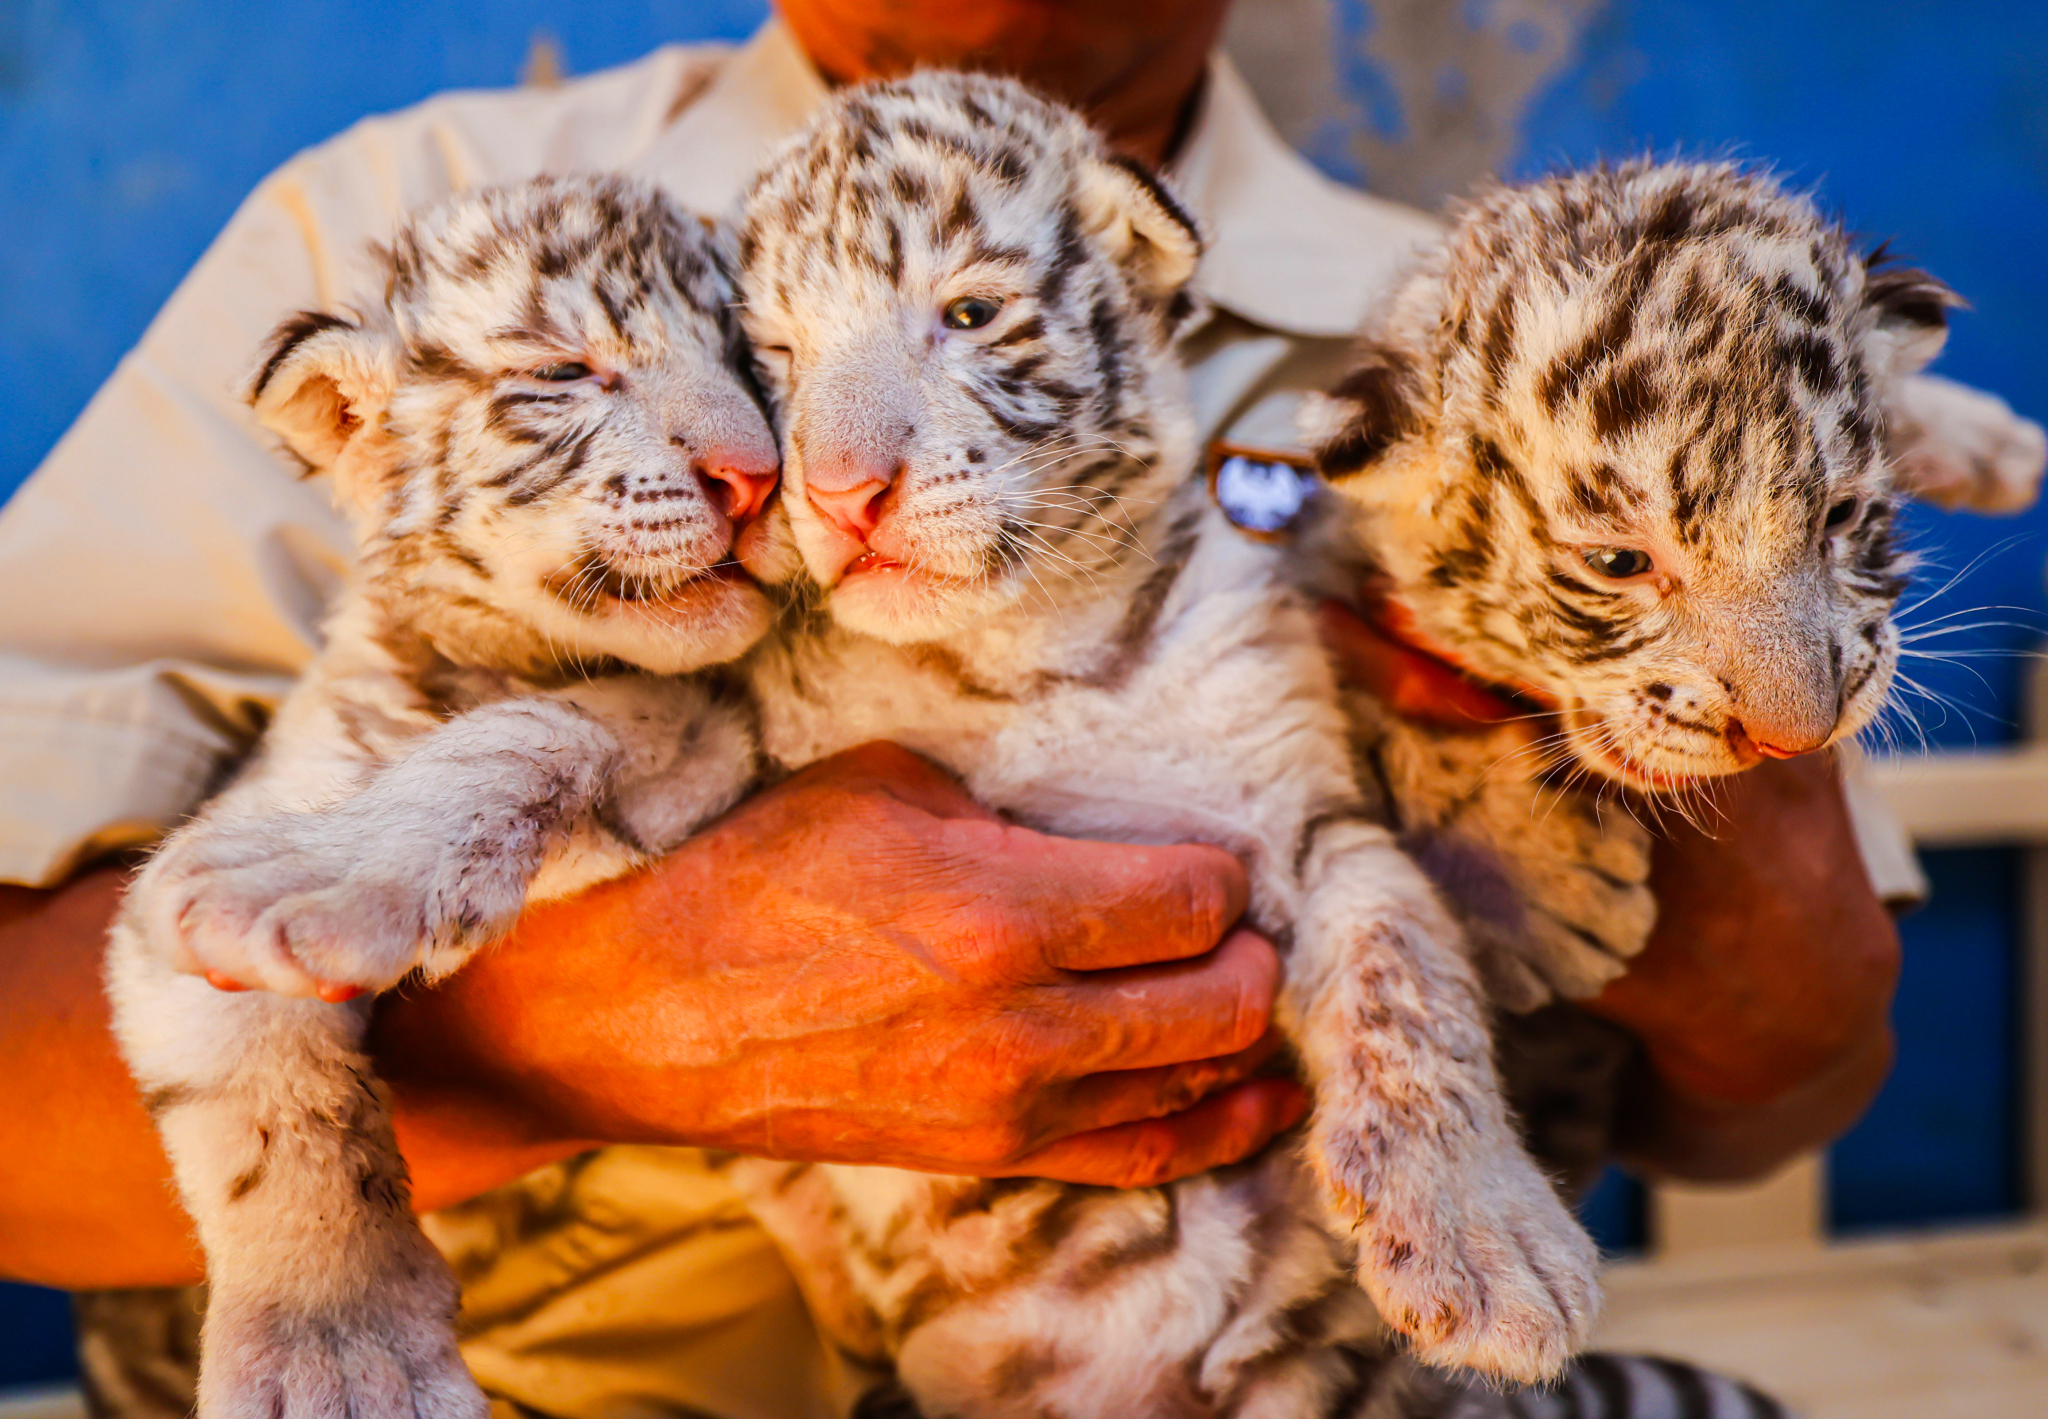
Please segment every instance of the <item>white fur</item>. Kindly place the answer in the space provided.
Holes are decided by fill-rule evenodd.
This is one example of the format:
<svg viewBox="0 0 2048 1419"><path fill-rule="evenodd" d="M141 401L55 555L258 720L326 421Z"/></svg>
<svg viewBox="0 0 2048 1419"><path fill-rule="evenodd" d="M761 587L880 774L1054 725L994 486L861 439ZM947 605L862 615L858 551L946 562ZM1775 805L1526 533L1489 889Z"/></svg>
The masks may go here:
<svg viewBox="0 0 2048 1419"><path fill-rule="evenodd" d="M2015 513L2031 507L2039 495L2044 466L2048 466L2048 436L2037 423L2018 416L2002 398L1936 376L1918 375L1897 381L1891 399L1890 446L1897 477L1917 496L1942 506L1992 513Z"/></svg>
<svg viewBox="0 0 2048 1419"><path fill-rule="evenodd" d="M135 882L112 936L107 973L121 1047L153 1111L207 1256L209 1289L199 1400L200 1419L482 1419L488 1408L454 1346L455 1281L413 1219L386 1096L363 1049L370 1000L322 1003L337 985L381 992L415 972L444 976L511 924L524 904L632 870L735 801L755 775L750 721L701 682L649 673L694 669L742 651L766 626L765 601L742 579L701 574L731 552L734 530L698 474L706 459L774 459L768 427L729 358L724 289L701 231L648 191L609 179L547 180L453 199L400 232L389 302L367 317L304 316L282 326L253 390L259 413L313 467L330 472L360 531L358 567L326 627L327 643L237 782L169 838ZM534 370L587 361L594 373L560 381ZM230 994L200 979L203 970L257 988ZM566 241L568 258L543 264L536 253Z"/></svg>

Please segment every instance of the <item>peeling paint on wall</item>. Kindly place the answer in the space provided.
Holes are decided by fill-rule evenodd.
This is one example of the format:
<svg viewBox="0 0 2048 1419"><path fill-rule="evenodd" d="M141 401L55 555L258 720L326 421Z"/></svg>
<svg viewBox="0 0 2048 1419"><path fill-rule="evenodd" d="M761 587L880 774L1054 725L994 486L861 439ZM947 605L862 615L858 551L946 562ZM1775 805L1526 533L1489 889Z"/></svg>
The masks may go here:
<svg viewBox="0 0 2048 1419"><path fill-rule="evenodd" d="M1580 40L1603 0L1380 0L1369 7L1360 0L1239 0L1225 43L1284 136L1331 174L1389 196L1432 209L1479 178L1505 169L1521 151L1524 120L1533 102L1577 56Z"/></svg>

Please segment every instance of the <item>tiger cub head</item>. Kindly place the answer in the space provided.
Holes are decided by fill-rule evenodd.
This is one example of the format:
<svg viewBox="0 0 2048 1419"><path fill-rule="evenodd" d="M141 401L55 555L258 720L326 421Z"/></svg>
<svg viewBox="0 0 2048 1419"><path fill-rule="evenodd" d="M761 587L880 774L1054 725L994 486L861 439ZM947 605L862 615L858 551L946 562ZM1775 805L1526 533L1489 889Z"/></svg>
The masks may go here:
<svg viewBox="0 0 2048 1419"><path fill-rule="evenodd" d="M1458 214L1445 242L1398 291L1349 376L1318 413L1321 470L1348 503L1392 625L1484 678L1521 687L1558 708L1567 745L1585 767L1652 793L1817 749L1853 734L1881 708L1896 667L1900 639L1892 617L1908 568L1893 531L1903 480L1884 455L1888 392L1941 348L1953 294L1926 274L1858 253L1842 229L1767 177L1722 164L1636 162L1485 191Z"/></svg>
<svg viewBox="0 0 2048 1419"><path fill-rule="evenodd" d="M607 658L669 674L732 658L754 643L770 622L766 599L736 563L734 545L772 493L779 457L747 370L715 234L651 189L613 177L557 178L460 194L408 221L387 251L384 299L361 313L302 312L273 334L248 391L257 415L310 469L327 473L358 524L364 592L456 661L530 673Z"/></svg>
<svg viewBox="0 0 2048 1419"><path fill-rule="evenodd" d="M1194 442L1170 345L1192 304L1186 290L1201 248L1192 221L1143 167L1113 154L1079 116L1008 80L944 72L846 89L757 179L745 204L737 248L744 323L778 412L784 447L784 506L795 551L839 623L896 642L932 639L1031 594L1057 599L1129 552L1134 523L1192 463ZM766 580L792 574L765 561L754 565Z"/></svg>

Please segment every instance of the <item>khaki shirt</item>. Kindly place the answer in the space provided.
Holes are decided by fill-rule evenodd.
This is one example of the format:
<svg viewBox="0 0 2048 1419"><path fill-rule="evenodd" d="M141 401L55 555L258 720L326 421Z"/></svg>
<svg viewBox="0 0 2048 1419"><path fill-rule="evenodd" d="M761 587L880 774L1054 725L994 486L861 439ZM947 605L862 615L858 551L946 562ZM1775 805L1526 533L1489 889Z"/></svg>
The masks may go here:
<svg viewBox="0 0 2048 1419"><path fill-rule="evenodd" d="M556 89L453 94L361 124L286 164L252 194L49 458L0 515L0 881L53 884L93 855L149 841L191 810L259 733L269 711L316 649L321 613L348 561L350 540L320 487L296 479L236 394L263 335L290 310L342 305L371 287L362 251L410 210L462 188L570 170L621 169L653 178L700 211L728 210L759 161L825 96L825 86L779 21L742 48L676 47ZM542 1173L427 1221L465 1282L465 1352L487 1389L529 1408L566 1417L704 1413L766 1419L825 1412L829 1367L774 1250L693 1151L615 1148ZM1300 391L1328 383L1352 334L1413 249L1439 231L1430 217L1332 184L1300 159L1264 120L1236 70L1220 55L1171 180L1204 228L1208 247L1195 283L1215 312L1185 347L1204 438L1252 427L1270 444ZM1912 865L1893 834L1881 873Z"/></svg>

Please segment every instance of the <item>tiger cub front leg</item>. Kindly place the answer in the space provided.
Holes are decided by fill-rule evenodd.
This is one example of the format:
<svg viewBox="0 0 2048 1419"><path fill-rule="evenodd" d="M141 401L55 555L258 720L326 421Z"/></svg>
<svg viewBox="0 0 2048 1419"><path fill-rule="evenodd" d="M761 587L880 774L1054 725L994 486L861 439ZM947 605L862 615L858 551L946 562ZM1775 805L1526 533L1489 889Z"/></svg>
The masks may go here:
<svg viewBox="0 0 2048 1419"><path fill-rule="evenodd" d="M369 1002L331 1004L257 991L228 994L176 969L144 937L145 927L131 910L113 931L107 971L117 1034L165 1145L182 1198L207 1255L209 1299L202 1339L199 1419L483 1419L488 1407L457 1352L452 1326L459 1294L454 1279L411 1215L406 1172L393 1135L386 1096L362 1048Z"/></svg>
<svg viewBox="0 0 2048 1419"><path fill-rule="evenodd" d="M1354 736L1365 736L1404 846L1459 914L1493 1003L1516 1013L1538 1008L1554 998L1587 999L1621 974L1646 943L1657 914L1649 884L1650 836L1616 794L1558 785L1545 778L1546 765L1520 723L1482 732L1451 732L1397 718L1376 704L1349 704Z"/></svg>
<svg viewBox="0 0 2048 1419"><path fill-rule="evenodd" d="M209 1307L202 1339L201 1419L481 1419L487 1408L452 1338L458 1287L413 1218L385 1094L362 1047L369 1005L294 998L345 986L381 990L424 961L445 970L516 912L544 852L590 803L619 757L611 735L577 707L535 700L489 705L422 735L404 758L357 780L353 792L321 810L277 808L275 786L304 772L287 740L254 777L170 839L138 878L111 939L107 970L118 1038L163 1136L180 1192L208 1255ZM264 990L228 994L190 973L196 967Z"/></svg>
<svg viewBox="0 0 2048 1419"><path fill-rule="evenodd" d="M538 696L489 705L452 719L338 805L304 813L228 809L202 818L167 842L138 883L148 915L146 931L178 966L292 997L383 991L417 968L444 975L515 918L545 854L600 796L619 761L619 745L606 726L576 705Z"/></svg>
<svg viewBox="0 0 2048 1419"><path fill-rule="evenodd" d="M201 1418L479 1419L486 1408L452 1341L457 1286L414 1220L383 1090L361 1045L368 1007L291 998L283 990L338 980L381 989L418 964L443 972L514 917L543 866L580 818L603 816L632 848L667 845L734 800L752 769L745 723L684 682L627 678L480 708L438 727L342 801L319 811L260 813L264 782L256 780L175 836L139 878L110 945L109 981L122 1048L150 1104L208 1256L210 1299L203 1345ZM225 994L186 971L194 964L279 990ZM615 874L628 858L614 849L585 866L584 876Z"/></svg>
<svg viewBox="0 0 2048 1419"><path fill-rule="evenodd" d="M1422 875L1384 830L1359 819L1323 822L1302 859L1300 906L1289 964L1289 1022L1318 1099L1307 1151L1341 1232L1356 1243L1358 1278L1390 1326L1408 1336L1421 1359L1526 1383L1552 1377L1587 1339L1598 1307L1597 1252L1521 1144L1506 1111L1479 989L1452 923Z"/></svg>

